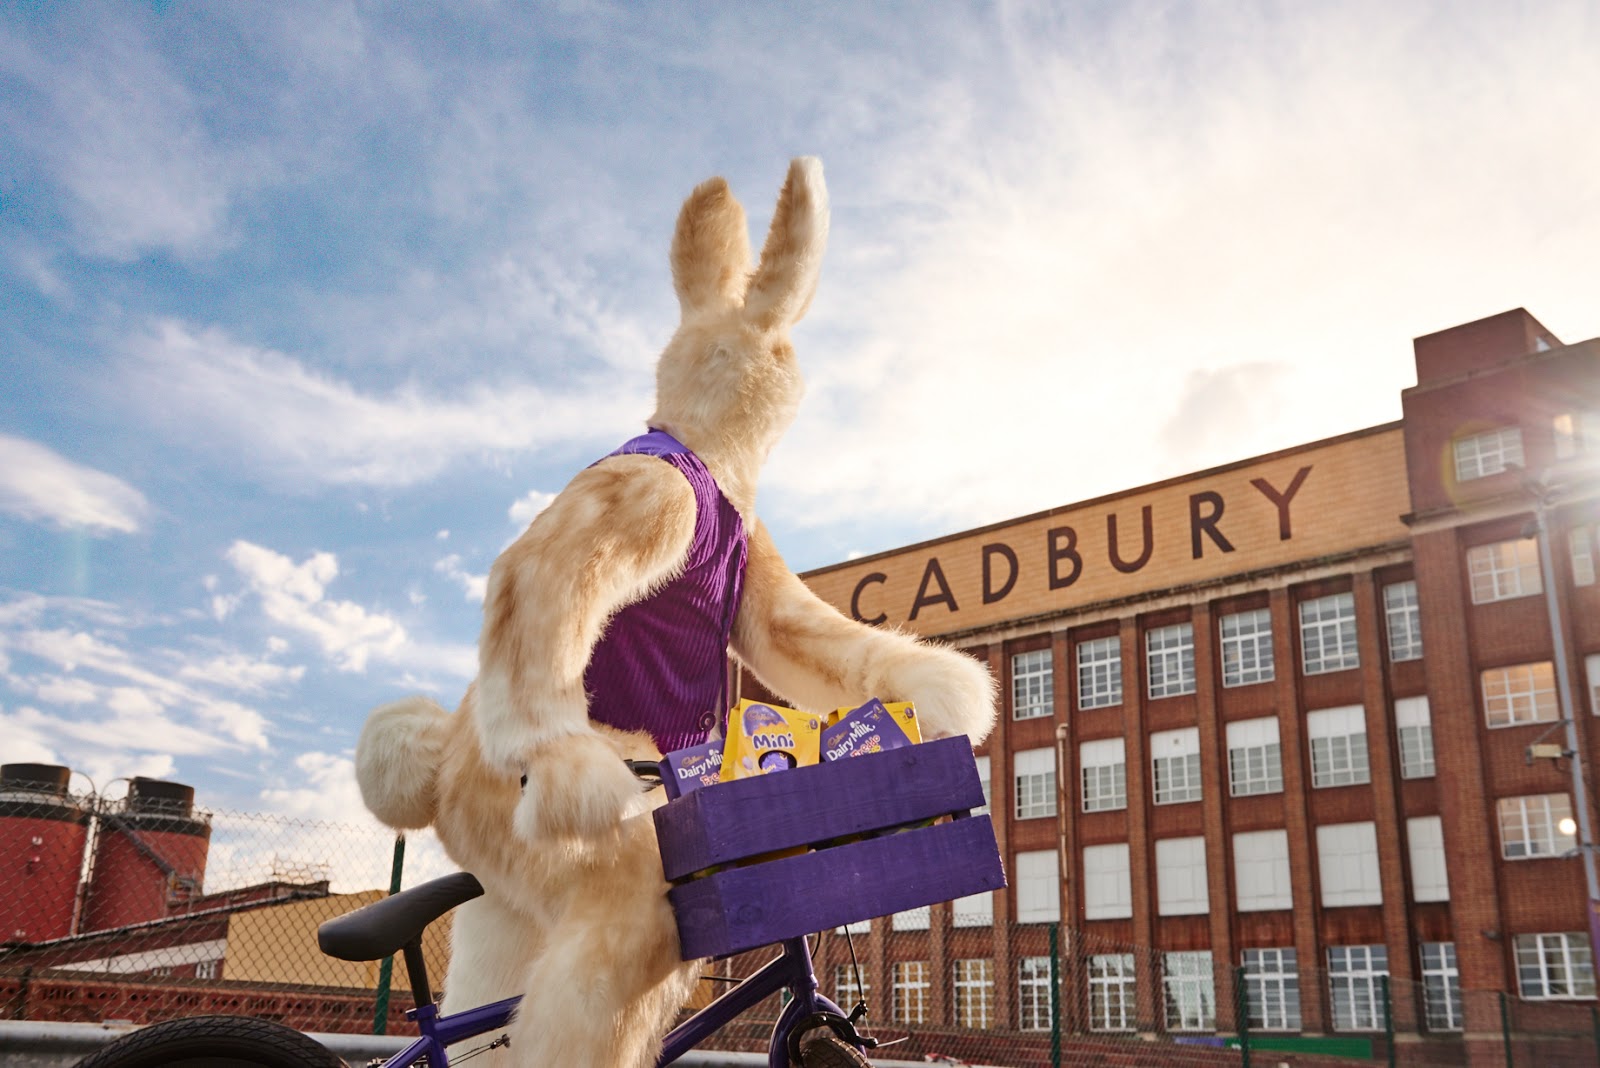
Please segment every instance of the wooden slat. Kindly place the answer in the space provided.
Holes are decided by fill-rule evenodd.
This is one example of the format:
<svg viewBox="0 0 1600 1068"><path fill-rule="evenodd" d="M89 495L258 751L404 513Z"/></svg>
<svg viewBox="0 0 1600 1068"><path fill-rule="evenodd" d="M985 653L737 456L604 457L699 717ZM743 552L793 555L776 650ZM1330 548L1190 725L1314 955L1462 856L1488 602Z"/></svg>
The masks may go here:
<svg viewBox="0 0 1600 1068"><path fill-rule="evenodd" d="M706 869L768 853L983 807L982 788L968 739L958 737L707 787L662 805L654 813L666 877L672 882Z"/></svg>
<svg viewBox="0 0 1600 1068"><path fill-rule="evenodd" d="M983 816L899 832L811 853L723 871L673 887L668 894L676 912L683 956L687 960L727 955L851 923L1006 886L991 821Z"/></svg>

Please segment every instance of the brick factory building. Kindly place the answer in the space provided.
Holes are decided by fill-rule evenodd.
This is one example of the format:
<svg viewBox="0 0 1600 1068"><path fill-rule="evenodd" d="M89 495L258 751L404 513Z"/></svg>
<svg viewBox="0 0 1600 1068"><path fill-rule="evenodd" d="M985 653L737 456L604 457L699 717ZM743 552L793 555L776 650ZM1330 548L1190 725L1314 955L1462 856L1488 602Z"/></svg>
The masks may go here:
<svg viewBox="0 0 1600 1068"><path fill-rule="evenodd" d="M1060 921L1063 1012L1069 1032L1213 1033L1234 1030L1223 982L1243 968L1253 1030L1312 1035L1384 1031L1380 993L1396 988L1390 1025L1417 1045L1491 1046L1503 1032L1566 1014L1588 1028L1595 996L1591 894L1586 880L1565 715L1573 714L1592 805L1600 686L1600 586L1596 586L1596 521L1600 516L1600 339L1565 345L1521 309L1415 339L1417 385L1402 392L1403 420L819 570L804 576L815 591L853 617L943 638L986 662L1002 686L1002 714L982 754L1009 889L878 925L856 945L883 1022L958 1025L980 1001L992 1027L1028 1030L1042 1025L1040 973L1049 924ZM825 988L854 982L836 956L820 963ZM912 960L895 939L921 928Z"/></svg>

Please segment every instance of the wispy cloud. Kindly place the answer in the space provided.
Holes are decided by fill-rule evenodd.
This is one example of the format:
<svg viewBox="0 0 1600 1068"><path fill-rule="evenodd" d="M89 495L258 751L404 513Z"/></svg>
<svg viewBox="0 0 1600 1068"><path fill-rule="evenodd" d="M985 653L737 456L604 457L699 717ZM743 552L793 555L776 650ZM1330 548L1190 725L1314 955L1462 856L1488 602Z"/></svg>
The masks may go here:
<svg viewBox="0 0 1600 1068"><path fill-rule="evenodd" d="M115 476L73 462L37 442L0 433L0 511L31 521L100 534L137 532L151 509L142 493Z"/></svg>
<svg viewBox="0 0 1600 1068"><path fill-rule="evenodd" d="M458 554L451 554L435 562L435 570L463 587L468 600L482 602L486 596L487 573L481 574L469 573L463 569L461 558Z"/></svg>
<svg viewBox="0 0 1600 1068"><path fill-rule="evenodd" d="M238 539L225 554L267 620L291 634L312 640L332 665L341 672L365 673L372 662L391 664L418 675L433 673L469 680L477 671L477 656L474 647L448 644L433 644L415 640L397 618L349 600L327 597L327 588L339 575L338 557L328 552L313 553L301 562L266 547Z"/></svg>
<svg viewBox="0 0 1600 1068"><path fill-rule="evenodd" d="M166 320L136 341L136 360L127 370L130 386L150 401L150 410L165 431L210 448L221 440L264 472L292 481L342 485L406 486L427 480L465 459L490 460L550 444L606 437L607 429L636 425L649 408L643 381L633 393L604 378L545 386L513 376L506 384L492 385L479 380L461 386L454 396L434 396L411 384L380 393L368 392L282 353L237 342L221 331Z"/></svg>

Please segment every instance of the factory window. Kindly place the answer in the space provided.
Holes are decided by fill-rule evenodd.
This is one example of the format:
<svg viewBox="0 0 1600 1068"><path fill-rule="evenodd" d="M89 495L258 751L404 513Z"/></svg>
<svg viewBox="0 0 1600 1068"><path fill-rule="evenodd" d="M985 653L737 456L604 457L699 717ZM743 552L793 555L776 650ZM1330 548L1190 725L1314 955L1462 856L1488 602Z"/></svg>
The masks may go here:
<svg viewBox="0 0 1600 1068"><path fill-rule="evenodd" d="M1054 1015L1054 1001L1051 977L1051 964L1049 956L1020 957L1018 969L1018 999L1019 1029L1026 1031L1046 1031L1050 1029Z"/></svg>
<svg viewBox="0 0 1600 1068"><path fill-rule="evenodd" d="M1338 1031L1374 1031L1384 1027L1384 1006L1382 998L1382 980L1388 973L1386 945L1356 945L1352 946L1333 946L1328 948L1330 996L1332 1005L1334 1029Z"/></svg>
<svg viewBox="0 0 1600 1068"><path fill-rule="evenodd" d="M1157 886L1158 914L1164 916L1205 914L1209 912L1205 843L1203 836L1157 839L1155 851Z"/></svg>
<svg viewBox="0 0 1600 1068"><path fill-rule="evenodd" d="M973 815L985 815L989 813L990 809L991 788L990 783L990 757L985 755L975 757L984 803L982 808L974 811Z"/></svg>
<svg viewBox="0 0 1600 1068"><path fill-rule="evenodd" d="M1221 616L1220 625L1223 681L1225 688L1271 681L1274 677L1271 616L1269 610L1261 609Z"/></svg>
<svg viewBox="0 0 1600 1068"><path fill-rule="evenodd" d="M1436 770L1429 703L1426 695L1399 699L1395 703L1395 720L1400 755L1401 773L1402 779L1434 778Z"/></svg>
<svg viewBox="0 0 1600 1068"><path fill-rule="evenodd" d="M1592 411L1560 413L1552 418L1555 457L1559 460L1567 459L1600 449L1600 412Z"/></svg>
<svg viewBox="0 0 1600 1068"><path fill-rule="evenodd" d="M1057 811L1055 750L1050 747L1018 751L1014 757L1014 789L1015 797L1014 812L1017 820L1054 817Z"/></svg>
<svg viewBox="0 0 1600 1068"><path fill-rule="evenodd" d="M1593 953L1586 931L1519 935L1515 940L1520 995L1527 1000L1592 999L1596 993Z"/></svg>
<svg viewBox="0 0 1600 1068"><path fill-rule="evenodd" d="M994 994L993 961L988 958L958 959L953 962L953 995L955 1023L959 1028L984 1029L990 1027L993 1016Z"/></svg>
<svg viewBox="0 0 1600 1068"><path fill-rule="evenodd" d="M1197 801L1201 799L1202 788L1198 728L1184 728L1176 730L1153 733L1150 737L1152 758L1154 803L1159 805Z"/></svg>
<svg viewBox="0 0 1600 1068"><path fill-rule="evenodd" d="M1486 719L1489 727L1504 727L1525 723L1557 721L1559 717L1554 681L1553 666L1550 662L1538 662L1485 670L1480 674Z"/></svg>
<svg viewBox="0 0 1600 1068"><path fill-rule="evenodd" d="M1303 672L1308 675L1325 673L1359 667L1359 655L1353 594L1347 592L1304 601L1299 606Z"/></svg>
<svg viewBox="0 0 1600 1068"><path fill-rule="evenodd" d="M1337 907L1382 904L1382 895L1375 823L1369 821L1319 826L1316 831L1321 892L1323 907Z"/></svg>
<svg viewBox="0 0 1600 1068"><path fill-rule="evenodd" d="M1210 1031L1215 1029L1215 998L1212 953L1206 950L1163 953L1163 986L1165 998L1165 1024L1168 1031Z"/></svg>
<svg viewBox="0 0 1600 1068"><path fill-rule="evenodd" d="M1051 716L1053 709L1053 674L1050 649L1017 654L1012 657L1012 679L1013 715L1016 720Z"/></svg>
<svg viewBox="0 0 1600 1068"><path fill-rule="evenodd" d="M1470 547L1467 554L1471 599L1474 604L1483 604L1542 593L1542 584L1537 545L1532 537Z"/></svg>
<svg viewBox="0 0 1600 1068"><path fill-rule="evenodd" d="M866 1000L870 990L870 983L865 972L853 966L840 964L834 967L834 1001L848 1012L858 1003Z"/></svg>
<svg viewBox="0 0 1600 1068"><path fill-rule="evenodd" d="M1079 643L1077 647L1078 704L1081 710L1119 705L1122 701L1122 679L1120 638L1113 636Z"/></svg>
<svg viewBox="0 0 1600 1068"><path fill-rule="evenodd" d="M1413 580L1385 585L1383 589L1388 650L1391 663L1419 659L1422 655L1422 641L1417 586Z"/></svg>
<svg viewBox="0 0 1600 1068"><path fill-rule="evenodd" d="M1313 787L1320 788L1369 783L1370 775L1364 707L1357 705L1311 712L1307 716L1307 731L1311 754Z"/></svg>
<svg viewBox="0 0 1600 1068"><path fill-rule="evenodd" d="M1247 949L1242 952L1242 959L1251 1027L1259 1030L1298 1031L1301 1027L1301 1012L1296 949L1291 947Z"/></svg>
<svg viewBox="0 0 1600 1068"><path fill-rule="evenodd" d="M953 900L951 907L953 927L987 927L993 925L993 891L986 891Z"/></svg>
<svg viewBox="0 0 1600 1068"><path fill-rule="evenodd" d="M1091 956L1088 961L1089 1029L1095 1032L1125 1032L1134 1030L1137 981L1133 954L1105 954Z"/></svg>
<svg viewBox="0 0 1600 1068"><path fill-rule="evenodd" d="M1105 919L1128 918L1132 916L1130 865L1128 843L1119 843L1084 847L1082 852L1084 875L1083 889L1086 919Z"/></svg>
<svg viewBox="0 0 1600 1068"><path fill-rule="evenodd" d="M1055 923L1060 919L1059 899L1059 866L1056 850L1018 852L1015 857L1014 878L1016 889L1017 923Z"/></svg>
<svg viewBox="0 0 1600 1068"><path fill-rule="evenodd" d="M1126 772L1124 739L1119 737L1086 742L1080 744L1080 771L1082 787L1082 808L1084 812L1116 810L1126 808Z"/></svg>
<svg viewBox="0 0 1600 1068"><path fill-rule="evenodd" d="M1405 821L1412 878L1413 900L1417 902L1449 901L1449 893L1446 860L1441 818L1436 815L1409 818Z"/></svg>
<svg viewBox="0 0 1600 1068"><path fill-rule="evenodd" d="M1569 534L1569 546L1572 575L1574 586L1593 586L1596 581L1596 571L1594 559L1594 547L1597 528L1591 525L1573 527Z"/></svg>
<svg viewBox="0 0 1600 1068"><path fill-rule="evenodd" d="M927 1023L928 979L928 964L924 961L900 961L893 964L893 985L892 989L893 1017L896 1023L921 1024Z"/></svg>
<svg viewBox="0 0 1600 1068"><path fill-rule="evenodd" d="M1230 789L1231 797L1282 792L1283 782L1278 721L1274 716L1257 719L1229 722L1226 729L1229 758Z"/></svg>
<svg viewBox="0 0 1600 1068"><path fill-rule="evenodd" d="M1289 909L1293 906L1287 834L1285 830L1254 831L1234 834L1234 859L1237 895L1237 912L1249 912Z"/></svg>
<svg viewBox="0 0 1600 1068"><path fill-rule="evenodd" d="M1147 668L1149 679L1149 695L1152 699L1194 693L1196 685L1192 623L1185 623L1152 629L1146 635Z"/></svg>
<svg viewBox="0 0 1600 1068"><path fill-rule="evenodd" d="M1423 942L1420 947L1427 1028L1435 1032L1458 1032L1464 1030L1464 1007L1454 942Z"/></svg>
<svg viewBox="0 0 1600 1068"><path fill-rule="evenodd" d="M931 923L931 906L923 906L894 913L891 918L891 929L895 931L910 931L929 930Z"/></svg>
<svg viewBox="0 0 1600 1068"><path fill-rule="evenodd" d="M1561 856L1577 848L1575 835L1562 833L1559 826L1564 819L1570 820L1573 815L1569 794L1558 793L1502 798L1497 803L1503 857L1507 859L1529 859Z"/></svg>
<svg viewBox="0 0 1600 1068"><path fill-rule="evenodd" d="M1515 427L1505 427L1456 439L1453 443L1454 464L1457 481L1467 481L1499 473L1510 467L1523 467L1524 463L1521 430Z"/></svg>

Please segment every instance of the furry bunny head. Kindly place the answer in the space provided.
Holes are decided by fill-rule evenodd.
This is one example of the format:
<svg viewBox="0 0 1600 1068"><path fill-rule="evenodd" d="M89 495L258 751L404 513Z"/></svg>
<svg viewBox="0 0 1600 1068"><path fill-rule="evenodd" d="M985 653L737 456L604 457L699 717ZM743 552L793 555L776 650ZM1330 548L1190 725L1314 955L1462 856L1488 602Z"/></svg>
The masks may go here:
<svg viewBox="0 0 1600 1068"><path fill-rule="evenodd" d="M749 479L793 419L804 387L787 331L803 317L815 292L829 227L829 208L820 160L800 157L791 163L758 265L752 273L746 216L723 179L714 177L698 186L685 202L679 216L671 250L672 273L683 320L659 360L657 372L657 408L649 423L669 432L700 454L719 458Z"/></svg>

